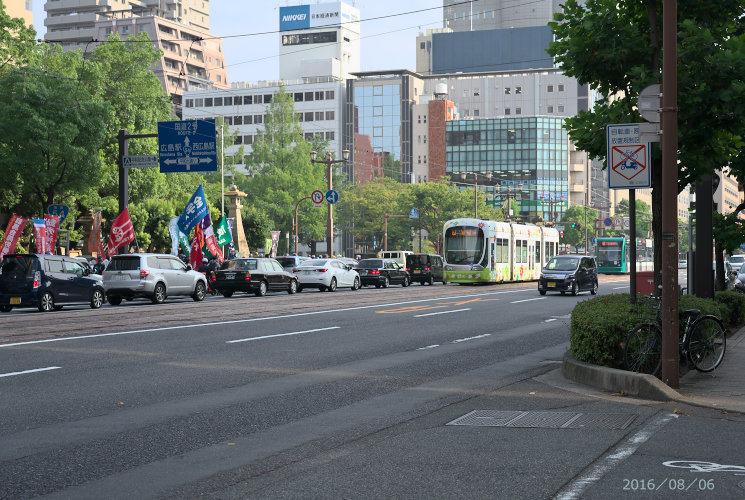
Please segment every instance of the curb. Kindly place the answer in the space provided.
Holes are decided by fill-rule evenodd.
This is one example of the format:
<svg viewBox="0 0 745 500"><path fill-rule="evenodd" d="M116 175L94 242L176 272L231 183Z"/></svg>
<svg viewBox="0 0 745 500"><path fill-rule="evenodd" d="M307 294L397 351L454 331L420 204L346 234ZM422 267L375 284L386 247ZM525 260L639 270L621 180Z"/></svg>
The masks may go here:
<svg viewBox="0 0 745 500"><path fill-rule="evenodd" d="M623 370L595 365L576 360L568 349L564 356L562 366L562 372L565 378L587 386L618 393L623 393L630 396L658 401L666 401L675 400L683 402L689 400L652 375L635 373Z"/></svg>

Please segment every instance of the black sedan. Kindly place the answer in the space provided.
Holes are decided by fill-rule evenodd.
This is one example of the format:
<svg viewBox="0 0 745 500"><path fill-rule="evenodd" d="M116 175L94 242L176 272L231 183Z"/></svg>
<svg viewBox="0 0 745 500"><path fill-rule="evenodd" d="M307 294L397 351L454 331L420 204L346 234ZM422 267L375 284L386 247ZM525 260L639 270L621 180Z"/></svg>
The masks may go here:
<svg viewBox="0 0 745 500"><path fill-rule="evenodd" d="M212 284L213 288L226 297L231 297L235 291L251 292L258 296L264 296L269 291L285 291L290 294L296 293L298 289L298 281L295 275L285 270L279 262L271 258L240 258L224 262L213 278Z"/></svg>
<svg viewBox="0 0 745 500"><path fill-rule="evenodd" d="M386 288L392 284L400 284L406 288L410 283L409 277L406 269L397 262L392 259L371 258L360 260L356 268L360 276L362 286L374 285L377 289L381 287Z"/></svg>

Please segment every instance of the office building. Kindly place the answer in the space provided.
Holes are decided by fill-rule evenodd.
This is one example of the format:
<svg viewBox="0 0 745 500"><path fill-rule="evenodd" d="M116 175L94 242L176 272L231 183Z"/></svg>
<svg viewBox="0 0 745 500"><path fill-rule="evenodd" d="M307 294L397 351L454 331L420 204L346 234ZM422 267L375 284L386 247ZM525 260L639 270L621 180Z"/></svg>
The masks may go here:
<svg viewBox="0 0 745 500"><path fill-rule="evenodd" d="M3 0L3 4L5 5L5 13L12 18L19 18L23 19L26 25L32 25L33 23L32 0Z"/></svg>
<svg viewBox="0 0 745 500"><path fill-rule="evenodd" d="M538 26L546 26L553 18L553 14L560 11L562 2L558 0L479 0L475 2L465 2L461 0L443 0L443 25L457 32L504 29Z"/></svg>

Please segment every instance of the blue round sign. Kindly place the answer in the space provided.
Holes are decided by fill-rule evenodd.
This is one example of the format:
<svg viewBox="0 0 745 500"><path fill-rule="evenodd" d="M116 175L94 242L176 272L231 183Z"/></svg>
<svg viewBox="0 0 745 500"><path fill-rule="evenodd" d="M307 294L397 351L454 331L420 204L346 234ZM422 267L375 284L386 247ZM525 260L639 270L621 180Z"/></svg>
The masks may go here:
<svg viewBox="0 0 745 500"><path fill-rule="evenodd" d="M48 214L53 215L59 217L60 221L60 226L64 221L69 213L69 207L65 205L59 204L55 204L48 206Z"/></svg>
<svg viewBox="0 0 745 500"><path fill-rule="evenodd" d="M325 197L328 203L332 204L336 203L339 199L339 195L337 191L333 190L329 190L328 192L327 190Z"/></svg>

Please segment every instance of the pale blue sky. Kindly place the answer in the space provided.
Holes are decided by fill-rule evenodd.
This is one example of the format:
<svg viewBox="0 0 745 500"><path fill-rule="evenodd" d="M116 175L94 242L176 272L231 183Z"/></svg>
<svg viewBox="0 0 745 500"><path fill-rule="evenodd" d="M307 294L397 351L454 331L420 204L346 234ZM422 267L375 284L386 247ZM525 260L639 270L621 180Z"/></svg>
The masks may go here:
<svg viewBox="0 0 745 500"><path fill-rule="evenodd" d="M442 26L442 0L408 0L404 2L391 0L347 0L360 10L361 24L361 70L366 71L397 69L415 70L415 45L418 32ZM279 30L279 6L322 3L327 2L288 0L212 0L210 8L210 30L213 35L220 36L240 35ZM266 35L246 36L224 39L223 44L229 81L251 81L279 79L279 34L272 33ZM37 38L43 38L45 13L43 0L33 0L34 25L39 33ZM435 9L376 20L364 21L371 18L420 10L430 8Z"/></svg>

